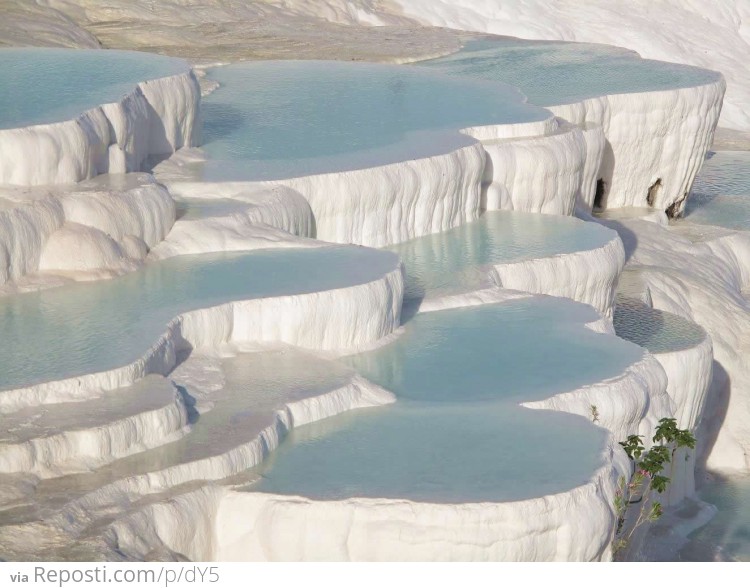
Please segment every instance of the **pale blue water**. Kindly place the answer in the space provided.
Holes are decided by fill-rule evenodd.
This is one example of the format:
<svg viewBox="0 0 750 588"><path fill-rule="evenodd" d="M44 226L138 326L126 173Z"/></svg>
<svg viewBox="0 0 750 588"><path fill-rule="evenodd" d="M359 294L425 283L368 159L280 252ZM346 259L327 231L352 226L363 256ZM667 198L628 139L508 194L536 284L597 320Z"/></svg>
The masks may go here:
<svg viewBox="0 0 750 588"><path fill-rule="evenodd" d="M84 111L99 105L114 102L133 90L138 82L154 79L188 71L189 65L184 60L139 52L129 51L36 48L0 48L0 129L13 128L72 119Z"/></svg>
<svg viewBox="0 0 750 588"><path fill-rule="evenodd" d="M468 42L458 53L437 59L421 62L416 65L453 75L500 81L518 87L534 105L547 106L572 103L588 98L610 94L631 93L685 87L708 83L721 77L717 72L684 65L641 59L635 53L622 49L603 45L509 39L493 40L486 39Z"/></svg>
<svg viewBox="0 0 750 588"><path fill-rule="evenodd" d="M588 223L569 217L510 211L488 211L478 220L445 232L421 237L387 248L400 256L406 267L406 298L415 298L451 294L481 287L490 265L592 249L602 246L614 238L613 231L595 223Z"/></svg>
<svg viewBox="0 0 750 588"><path fill-rule="evenodd" d="M346 358L346 362L369 379L394 392L399 399L395 405L347 414L296 430L259 470L263 478L250 490L332 499L355 497L382 497L453 503L518 500L565 491L586 482L602 463L601 454L607 434L586 418L550 411L535 411L518 406L519 402L541 399L616 375L642 356L642 350L635 345L585 329L582 324L596 317L592 308L560 299L535 298L500 304L418 314L408 323L404 335L385 347Z"/></svg>
<svg viewBox="0 0 750 588"><path fill-rule="evenodd" d="M696 178L686 205L685 220L694 223L719 226L730 229L741 230L750 230L750 151L718 151L709 154Z"/></svg>
<svg viewBox="0 0 750 588"><path fill-rule="evenodd" d="M271 179L369 167L447 152L470 143L472 139L456 134L457 129L474 125L540 120L550 117L547 111L524 103L524 97L515 89L496 83L460 80L422 69L360 63L356 64L310 61L240 63L213 69L208 74L222 85L203 100L204 147L210 159L200 170L204 179Z"/></svg>
<svg viewBox="0 0 750 588"><path fill-rule="evenodd" d="M643 347L652 353L662 353L687 349L695 346L702 342L707 336L706 332L697 324L671 313L651 308L637 301L619 298L614 313L613 321L616 333L620 337Z"/></svg>
<svg viewBox="0 0 750 588"><path fill-rule="evenodd" d="M567 391L608 378L623 371L642 356L643 350L631 343L584 328L583 324L597 319L597 313L590 307L561 299L536 297L499 304L417 314L406 326L406 332L393 343L369 352L350 357L347 361L365 377L382 385L402 398L435 402L504 399L516 402L546 399L553 393Z"/></svg>
<svg viewBox="0 0 750 588"><path fill-rule="evenodd" d="M581 417L568 414L526 409L497 404L445 406L430 404L417 406L405 403L338 416L293 430L279 449L271 454L262 471L264 478L250 490L330 500L358 497L409 499L416 501L448 503L493 502L520 500L562 492L587 482L594 470L602 464L601 451L607 434Z"/></svg>
<svg viewBox="0 0 750 588"><path fill-rule="evenodd" d="M680 559L686 561L750 561L750 487L750 476L734 476L725 478L719 477L706 485L699 493L700 499L715 505L718 510L717 514L708 524L691 534L688 543L679 553Z"/></svg>
<svg viewBox="0 0 750 588"><path fill-rule="evenodd" d="M185 256L147 265L137 272L111 280L76 284L0 299L0 390L101 371L125 365L141 356L164 331L167 323L179 313L235 300L314 292L367 282L397 267L397 258L391 253L358 247L336 246L327 248L268 250L249 253Z"/></svg>

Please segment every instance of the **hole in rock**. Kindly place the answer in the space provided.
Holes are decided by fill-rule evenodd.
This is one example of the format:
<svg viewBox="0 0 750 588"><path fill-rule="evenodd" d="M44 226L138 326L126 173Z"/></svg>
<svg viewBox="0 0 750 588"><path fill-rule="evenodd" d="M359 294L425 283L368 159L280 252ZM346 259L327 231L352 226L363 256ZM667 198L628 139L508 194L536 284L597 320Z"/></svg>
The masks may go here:
<svg viewBox="0 0 750 588"><path fill-rule="evenodd" d="M603 178L598 178L597 182L594 203L594 209L602 209L604 197L606 193L606 189L607 185Z"/></svg>
<svg viewBox="0 0 750 588"><path fill-rule="evenodd" d="M687 198L689 192L685 192L682 197L674 202L665 210L667 217L671 219L680 217L684 214L684 209L683 204Z"/></svg>
<svg viewBox="0 0 750 588"><path fill-rule="evenodd" d="M658 178L650 187L648 191L647 198L647 203L649 207L653 207L659 193L661 189L662 183L661 178Z"/></svg>

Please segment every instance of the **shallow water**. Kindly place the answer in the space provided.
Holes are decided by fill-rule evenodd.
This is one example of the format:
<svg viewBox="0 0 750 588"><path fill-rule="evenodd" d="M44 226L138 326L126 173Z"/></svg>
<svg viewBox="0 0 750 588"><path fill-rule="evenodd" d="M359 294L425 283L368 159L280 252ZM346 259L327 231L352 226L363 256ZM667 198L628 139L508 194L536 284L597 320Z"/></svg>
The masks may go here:
<svg viewBox="0 0 750 588"><path fill-rule="evenodd" d="M188 64L182 60L153 54L130 51L36 48L0 48L0 129L12 128L68 120L94 107L116 101L134 90L135 86L140 82L185 72L189 70Z"/></svg>
<svg viewBox="0 0 750 588"><path fill-rule="evenodd" d="M455 54L417 64L445 73L476 78L501 81L519 88L534 105L545 106L567 104L598 96L687 87L712 82L720 77L718 73L689 66L642 59L633 52L623 49L604 45L535 41L515 39L487 40L468 41L464 49Z"/></svg>
<svg viewBox="0 0 750 588"><path fill-rule="evenodd" d="M602 465L601 451L606 434L583 419L569 414L530 410L491 403L476 405L444 406L433 404L417 406L401 403L390 406L342 415L294 430L278 450L271 455L262 471L263 478L251 491L297 495L324 500L358 497L406 499L418 501L448 503L495 502L526 499L565 491L587 482L596 468Z"/></svg>
<svg viewBox="0 0 750 588"><path fill-rule="evenodd" d="M623 371L642 356L643 351L631 343L587 329L583 325L599 317L590 307L561 299L535 297L496 304L417 314L406 326L405 333L390 344L366 353L351 356L346 361L363 375L397 394L401 398L434 402L457 402L504 399L515 402L538 400L608 378Z"/></svg>
<svg viewBox="0 0 750 588"><path fill-rule="evenodd" d="M663 353L682 350L696 346L706 338L707 334L701 327L691 321L670 313L651 308L637 301L619 298L614 313L613 321L616 333L620 337L643 347L652 353Z"/></svg>
<svg viewBox="0 0 750 588"><path fill-rule="evenodd" d="M718 511L714 518L706 525L690 535L688 543L681 550L679 554L680 559L686 561L750 561L750 491L750 476L719 477L708 483L699 493L700 499L715 505Z"/></svg>
<svg viewBox="0 0 750 588"><path fill-rule="evenodd" d="M351 380L354 371L338 362L325 360L299 349L285 349L245 353L222 360L221 367L225 379L222 387L200 399L213 405L210 410L192 416L192 425L189 433L177 441L117 461L93 473L72 477L63 486L75 479L78 486L95 487L104 481L123 478L220 455L255 439L261 431L272 424L274 413L288 403L320 395L345 385ZM52 480L48 485L53 490L58 484Z"/></svg>
<svg viewBox="0 0 750 588"><path fill-rule="evenodd" d="M696 178L685 208L685 221L699 224L714 225L737 230L750 230L750 151L720 151L714 153L710 153Z"/></svg>
<svg viewBox="0 0 750 588"><path fill-rule="evenodd" d="M128 364L144 354L164 331L167 323L179 313L236 300L315 292L368 282L388 272L398 264L392 253L357 247L335 246L323 248L268 250L249 253L183 256L147 265L138 271L112 280L74 284L0 299L0 390L101 371Z"/></svg>
<svg viewBox="0 0 750 588"><path fill-rule="evenodd" d="M400 256L406 268L406 298L447 295L480 288L487 279L487 273L491 265L593 249L604 245L615 237L611 231L595 223L588 223L569 217L510 211L488 211L478 220L442 233L425 236L386 248Z"/></svg>
<svg viewBox="0 0 750 588"><path fill-rule="evenodd" d="M452 503L519 500L565 491L586 482L601 464L606 432L585 418L553 411L537 411L520 407L519 402L541 399L616 375L642 356L642 349L627 342L588 330L582 325L598 316L590 307L559 299L538 297L499 304L417 314L406 326L406 333L387 346L343 360L363 375L397 395L398 402L391 406L347 414L296 430L260 470L263 479L250 490L333 499L356 497L383 497Z"/></svg>
<svg viewBox="0 0 750 588"><path fill-rule="evenodd" d="M213 470L241 468L242 461L227 457L226 453L240 446L253 442L262 431L273 424L275 412L288 403L324 394L349 383L354 373L349 367L292 347L259 351L222 359L219 365L213 360L191 357L187 362L194 362L186 377L185 372L172 375L187 402L190 428L183 437L169 443L122 458L89 472L42 480L36 487L35 503L7 511L0 510L0 525L4 525L36 520L44 513L54 513L63 505L91 491L116 481L185 464L195 464L201 460L214 459ZM147 399L151 404L158 403L161 389L173 397L174 389L165 378L150 376L132 386L108 393L103 398L85 403L85 407L111 408L110 417L122 412L134 413L150 408L138 399L151 392L155 399ZM96 415L81 417L81 403L53 405L39 420L29 422L28 426L38 435L42 433L41 424L59 414L63 417L62 428L97 426ZM199 471L213 471L204 464L192 467ZM29 414L38 414L37 409L28 409ZM217 379L219 367L221 380Z"/></svg>
<svg viewBox="0 0 750 588"><path fill-rule="evenodd" d="M210 160L199 167L202 178L210 180L272 179L370 167L448 152L471 143L472 139L455 132L461 128L476 125L542 120L550 117L550 112L526 104L518 91L502 84L461 80L423 69L384 65L323 62L272 61L240 63L210 70L210 76L222 85L203 100L202 110L205 122L204 147Z"/></svg>

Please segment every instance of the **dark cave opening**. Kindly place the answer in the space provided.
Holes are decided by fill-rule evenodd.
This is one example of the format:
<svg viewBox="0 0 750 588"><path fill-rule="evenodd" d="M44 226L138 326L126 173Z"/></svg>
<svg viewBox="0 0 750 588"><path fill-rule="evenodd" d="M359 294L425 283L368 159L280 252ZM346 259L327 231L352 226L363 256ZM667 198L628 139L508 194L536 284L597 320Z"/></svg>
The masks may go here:
<svg viewBox="0 0 750 588"><path fill-rule="evenodd" d="M603 207L603 203L604 197L606 193L606 182L600 177L597 181L594 201L593 208L601 210Z"/></svg>
<svg viewBox="0 0 750 588"><path fill-rule="evenodd" d="M658 178L650 187L648 191L647 198L647 203L649 207L653 207L656 201L658 195L661 189L662 183L661 178Z"/></svg>

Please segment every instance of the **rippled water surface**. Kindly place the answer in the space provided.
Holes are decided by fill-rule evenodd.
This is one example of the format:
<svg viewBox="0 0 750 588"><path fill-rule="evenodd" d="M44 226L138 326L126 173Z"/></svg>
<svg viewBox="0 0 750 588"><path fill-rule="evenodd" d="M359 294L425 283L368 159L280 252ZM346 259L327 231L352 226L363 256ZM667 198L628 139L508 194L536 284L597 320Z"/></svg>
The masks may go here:
<svg viewBox="0 0 750 588"><path fill-rule="evenodd" d="M739 230L750 230L750 151L721 151L709 154L694 182L693 188L686 205L685 220L694 223L720 226L725 228Z"/></svg>
<svg viewBox="0 0 750 588"><path fill-rule="evenodd" d="M701 327L690 321L673 314L648 307L637 301L625 299L618 299L613 318L615 329L618 336L637 344L645 348L652 353L662 353L691 348L703 341L707 335Z"/></svg>

